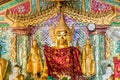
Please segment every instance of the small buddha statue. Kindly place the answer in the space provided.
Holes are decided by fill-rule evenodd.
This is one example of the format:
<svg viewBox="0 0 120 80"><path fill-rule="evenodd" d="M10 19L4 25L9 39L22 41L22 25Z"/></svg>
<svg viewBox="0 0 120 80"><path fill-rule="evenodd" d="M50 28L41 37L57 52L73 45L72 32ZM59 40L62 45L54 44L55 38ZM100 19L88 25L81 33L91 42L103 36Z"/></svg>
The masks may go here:
<svg viewBox="0 0 120 80"><path fill-rule="evenodd" d="M61 13L60 19L56 27L52 28L50 28L50 32L49 33L51 38L55 44L55 46L49 46L45 45L44 47L44 51L46 63L48 65L46 65L48 69L48 76L51 76L57 79L58 80L59 80L61 76L59 75L62 75L64 77L66 75L71 77L71 80L83 80L84 78L79 79L78 75L79 76L82 76L82 73L79 59L80 57L80 52L78 48L77 50L77 48L70 45L71 42L73 38L74 34L74 28L73 26L71 30L68 26L67 26L65 22L63 13Z"/></svg>
<svg viewBox="0 0 120 80"><path fill-rule="evenodd" d="M82 72L85 76L90 77L96 74L96 67L93 54L93 48L90 44L90 40L88 38L86 42L86 43L83 48L82 55Z"/></svg>
<svg viewBox="0 0 120 80"><path fill-rule="evenodd" d="M12 74L9 76L9 80L24 80L24 75L20 74L20 67L17 65L15 65L12 70Z"/></svg>
<svg viewBox="0 0 120 80"><path fill-rule="evenodd" d="M110 64L108 64L106 71L106 73L102 76L102 80L114 80L114 72Z"/></svg>
<svg viewBox="0 0 120 80"><path fill-rule="evenodd" d="M28 60L27 67L27 72L32 74L34 78L37 78L38 77L37 74L42 72L43 68L42 67L41 57L40 54L40 50L37 43L37 40L35 40L34 39L33 44L31 48L31 52Z"/></svg>

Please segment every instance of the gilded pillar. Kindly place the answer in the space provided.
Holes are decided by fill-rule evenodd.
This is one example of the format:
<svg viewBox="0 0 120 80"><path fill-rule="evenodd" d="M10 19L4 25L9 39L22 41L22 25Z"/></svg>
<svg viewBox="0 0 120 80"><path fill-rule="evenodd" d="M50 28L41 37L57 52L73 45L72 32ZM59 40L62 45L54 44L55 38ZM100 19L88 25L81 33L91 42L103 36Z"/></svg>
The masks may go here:
<svg viewBox="0 0 120 80"><path fill-rule="evenodd" d="M16 36L13 32L13 35L11 37L11 54L10 52L11 56L11 59L14 64L17 60L17 55L16 50L17 52L16 40Z"/></svg>
<svg viewBox="0 0 120 80"><path fill-rule="evenodd" d="M23 71L21 71L24 76L27 77L26 66L27 68L27 60L30 52L31 40L31 35L32 35L34 31L33 32L34 28L35 27L30 27L24 28L14 27L16 28L12 28L12 30L16 36L16 44L15 42L16 46L16 54L13 56L13 60L14 60L14 56L15 56L15 61L21 66L21 70Z"/></svg>
<svg viewBox="0 0 120 80"><path fill-rule="evenodd" d="M92 32L90 32L90 39L94 49L93 48L94 52L93 50L94 56L94 57L96 64L96 75L93 77L89 79L91 80L102 80L102 76L104 72L105 70L106 72L105 67L105 66L103 62L105 59L105 34L107 27L108 26L97 26L96 30Z"/></svg>
<svg viewBox="0 0 120 80"><path fill-rule="evenodd" d="M82 0L82 10L84 13L86 9L85 0Z"/></svg>
<svg viewBox="0 0 120 80"><path fill-rule="evenodd" d="M32 0L28 0L30 1L30 11L34 10L32 8Z"/></svg>
<svg viewBox="0 0 120 80"><path fill-rule="evenodd" d="M36 2L37 6L37 10L39 13L40 9L40 0L37 0L37 4Z"/></svg>

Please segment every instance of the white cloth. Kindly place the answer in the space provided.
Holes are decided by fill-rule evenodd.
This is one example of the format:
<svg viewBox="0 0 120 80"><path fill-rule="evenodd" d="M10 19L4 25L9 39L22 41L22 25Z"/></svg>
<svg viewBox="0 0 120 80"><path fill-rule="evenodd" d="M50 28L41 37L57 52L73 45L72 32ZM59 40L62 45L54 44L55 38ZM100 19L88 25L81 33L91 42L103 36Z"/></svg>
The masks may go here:
<svg viewBox="0 0 120 80"><path fill-rule="evenodd" d="M106 80L110 78L109 77L113 74L114 74L113 69L111 67L107 67L106 72L107 73L102 76L102 80Z"/></svg>

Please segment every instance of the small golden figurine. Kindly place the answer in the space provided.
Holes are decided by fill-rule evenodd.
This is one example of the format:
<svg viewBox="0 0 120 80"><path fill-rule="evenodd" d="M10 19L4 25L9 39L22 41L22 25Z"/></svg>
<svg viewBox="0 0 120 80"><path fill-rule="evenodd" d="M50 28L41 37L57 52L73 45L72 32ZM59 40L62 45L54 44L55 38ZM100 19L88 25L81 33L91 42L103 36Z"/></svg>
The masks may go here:
<svg viewBox="0 0 120 80"><path fill-rule="evenodd" d="M87 76L90 77L96 74L96 67L93 54L93 48L90 44L90 40L89 39L86 41L86 45L83 47L82 60L82 73Z"/></svg>
<svg viewBox="0 0 120 80"><path fill-rule="evenodd" d="M9 80L24 80L24 75L20 74L20 67L17 65L15 65L12 70L12 74L9 76Z"/></svg>
<svg viewBox="0 0 120 80"><path fill-rule="evenodd" d="M41 60L40 51L36 40L33 41L33 46L32 46L30 55L28 60L27 67L27 71L28 73L32 73L33 77L35 78L39 77L36 75L41 72L42 72L43 68L42 69L42 64Z"/></svg>

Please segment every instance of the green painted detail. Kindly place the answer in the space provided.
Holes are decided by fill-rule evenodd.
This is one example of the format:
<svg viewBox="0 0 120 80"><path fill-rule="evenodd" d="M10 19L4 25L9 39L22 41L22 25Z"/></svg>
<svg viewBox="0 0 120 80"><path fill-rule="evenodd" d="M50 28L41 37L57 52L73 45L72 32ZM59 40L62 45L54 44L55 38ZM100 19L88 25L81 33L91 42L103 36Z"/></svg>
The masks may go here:
<svg viewBox="0 0 120 80"><path fill-rule="evenodd" d="M103 1L109 3L113 5L120 6L120 2L119 2L112 0L105 0Z"/></svg>
<svg viewBox="0 0 120 80"><path fill-rule="evenodd" d="M10 25L6 23L2 23L1 25L0 23L0 27L10 27Z"/></svg>
<svg viewBox="0 0 120 80"><path fill-rule="evenodd" d="M4 21L4 16L0 16L0 21Z"/></svg>
<svg viewBox="0 0 120 80"><path fill-rule="evenodd" d="M82 0L78 0L80 1L75 1L67 2L67 4L71 5L71 6L80 10L81 10L82 6ZM49 4L50 7L51 6L55 4L54 2L51 2L40 0L40 10L43 10L47 8ZM37 5L36 2L37 4L36 0L31 0L32 2L32 11L34 12L37 10L36 5ZM89 13L90 9L90 6L91 0L85 0L86 4L85 3L86 8L86 12L87 10Z"/></svg>
<svg viewBox="0 0 120 80"><path fill-rule="evenodd" d="M86 5L85 3L86 7L86 11L89 12L90 12L90 10L91 6L90 8L91 4L90 6L91 0L86 0Z"/></svg>
<svg viewBox="0 0 120 80"><path fill-rule="evenodd" d="M10 2L5 4L6 5L0 6L0 11L6 10L7 9L21 2L26 1L24 0L14 0Z"/></svg>
<svg viewBox="0 0 120 80"><path fill-rule="evenodd" d="M120 22L112 22L110 25L111 27L114 26L120 26Z"/></svg>
<svg viewBox="0 0 120 80"><path fill-rule="evenodd" d="M82 22L78 22L77 24L82 27L85 26L87 26L87 24Z"/></svg>
<svg viewBox="0 0 120 80"><path fill-rule="evenodd" d="M118 26L116 27L120 26L120 16L116 16L112 21L110 25L111 27L115 26L113 27Z"/></svg>
<svg viewBox="0 0 120 80"><path fill-rule="evenodd" d="M82 0L79 0L79 4L78 7L80 8L77 8L81 10L82 8Z"/></svg>
<svg viewBox="0 0 120 80"><path fill-rule="evenodd" d="M32 2L32 10L34 13L37 9L36 7L37 3L36 5L37 1L36 3L37 0L31 0Z"/></svg>
<svg viewBox="0 0 120 80"><path fill-rule="evenodd" d="M120 53L120 40L117 41L117 46L116 53Z"/></svg>
<svg viewBox="0 0 120 80"><path fill-rule="evenodd" d="M55 4L55 2L47 1L40 0L40 10L44 10L48 8L49 5L49 7Z"/></svg>
<svg viewBox="0 0 120 80"><path fill-rule="evenodd" d="M22 36L17 36L17 56L18 54L17 59L17 63L21 65L21 67L23 75L26 75L26 68L27 64L26 66L27 62L27 58L28 54L27 56L28 52L27 54L28 48L28 36L26 35L20 35ZM29 80L31 79L26 79Z"/></svg>
<svg viewBox="0 0 120 80"><path fill-rule="evenodd" d="M93 47L94 57L96 64L96 75L92 77L90 77L92 78L87 80L102 80L102 77L106 70L105 71L106 67L105 69L105 64L102 62L106 59L104 58L105 50L105 44L104 46L105 42L104 35L98 34L94 35L95 34L90 35L90 39Z"/></svg>

